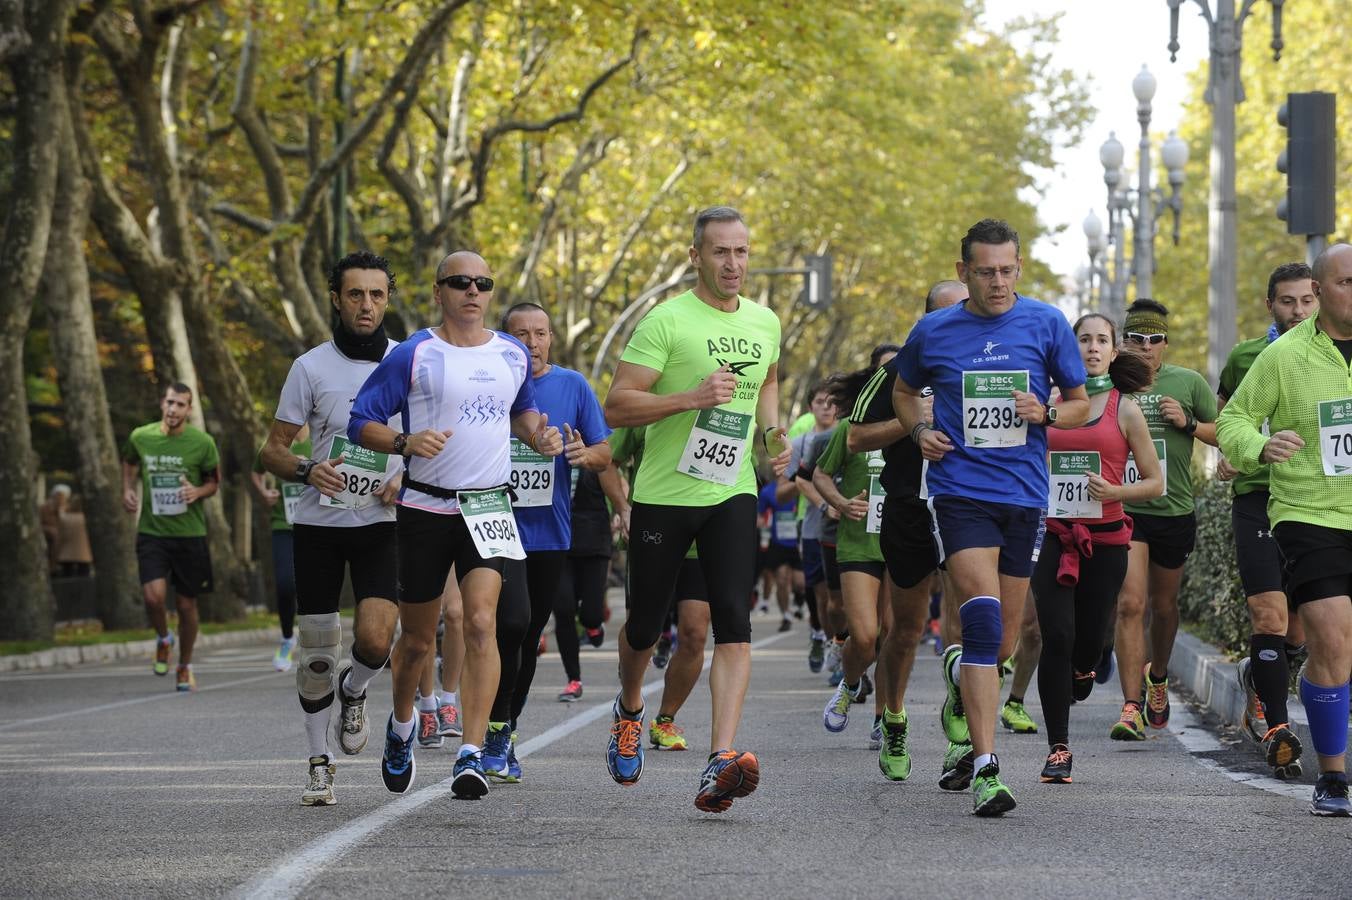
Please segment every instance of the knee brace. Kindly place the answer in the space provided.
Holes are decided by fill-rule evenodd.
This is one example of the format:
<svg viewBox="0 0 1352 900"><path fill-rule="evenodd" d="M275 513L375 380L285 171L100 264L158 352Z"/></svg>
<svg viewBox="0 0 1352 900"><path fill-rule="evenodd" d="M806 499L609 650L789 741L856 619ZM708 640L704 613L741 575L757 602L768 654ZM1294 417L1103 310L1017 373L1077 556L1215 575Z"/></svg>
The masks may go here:
<svg viewBox="0 0 1352 900"><path fill-rule="evenodd" d="M313 703L326 700L333 694L341 641L341 624L339 614L299 615L297 624L299 659L296 674L297 688L302 701Z"/></svg>
<svg viewBox="0 0 1352 900"><path fill-rule="evenodd" d="M962 661L963 665L996 666L1002 637L1001 604L996 598L988 596L977 596L966 601L959 609L963 644Z"/></svg>

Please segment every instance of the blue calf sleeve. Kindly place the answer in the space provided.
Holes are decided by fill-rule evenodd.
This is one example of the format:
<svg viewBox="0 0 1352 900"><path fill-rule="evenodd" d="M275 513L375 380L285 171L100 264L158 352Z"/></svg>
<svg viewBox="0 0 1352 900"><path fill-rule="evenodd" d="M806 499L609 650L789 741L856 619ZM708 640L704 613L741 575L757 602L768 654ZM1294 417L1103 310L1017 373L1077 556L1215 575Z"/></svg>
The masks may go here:
<svg viewBox="0 0 1352 900"><path fill-rule="evenodd" d="M1331 687L1315 685L1302 676L1300 680L1300 695L1305 708L1316 754L1323 756L1338 756L1346 753L1349 709L1349 683Z"/></svg>
<svg viewBox="0 0 1352 900"><path fill-rule="evenodd" d="M999 648L1002 638L1002 622L1000 602L996 598L988 596L976 596L967 601L959 608L963 645L962 660L963 665L992 666L997 666Z"/></svg>

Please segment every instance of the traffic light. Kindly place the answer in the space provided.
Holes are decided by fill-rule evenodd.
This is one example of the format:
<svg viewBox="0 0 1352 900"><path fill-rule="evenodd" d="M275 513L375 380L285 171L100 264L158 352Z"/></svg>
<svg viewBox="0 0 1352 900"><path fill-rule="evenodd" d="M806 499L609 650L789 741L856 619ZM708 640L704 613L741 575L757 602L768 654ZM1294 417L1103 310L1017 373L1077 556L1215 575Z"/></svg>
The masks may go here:
<svg viewBox="0 0 1352 900"><path fill-rule="evenodd" d="M800 299L805 305L817 309L827 309L832 301L831 275L832 271L832 258L830 254L809 254L804 257L807 270L803 290Z"/></svg>
<svg viewBox="0 0 1352 900"><path fill-rule="evenodd" d="M1277 217L1287 223L1287 233L1295 235L1326 235L1332 233L1335 227L1336 121L1335 94L1324 92L1290 93L1278 113L1278 123L1287 130L1286 147L1278 158L1277 169L1287 176L1287 197L1278 204Z"/></svg>

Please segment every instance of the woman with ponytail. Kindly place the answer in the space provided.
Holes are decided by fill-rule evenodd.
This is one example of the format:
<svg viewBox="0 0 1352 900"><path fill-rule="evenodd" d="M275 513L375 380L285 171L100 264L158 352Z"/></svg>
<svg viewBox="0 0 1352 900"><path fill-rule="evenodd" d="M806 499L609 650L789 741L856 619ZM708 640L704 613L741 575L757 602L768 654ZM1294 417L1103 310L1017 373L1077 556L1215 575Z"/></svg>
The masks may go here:
<svg viewBox="0 0 1352 900"><path fill-rule="evenodd" d="M1154 377L1148 361L1134 352L1118 349L1115 326L1106 316L1091 312L1073 325L1088 376L1086 387L1091 402L1089 421L1079 428L1048 431L1051 479L1046 538L1031 580L1043 641L1037 676L1050 750L1040 778L1045 783L1070 783L1072 756L1068 746L1069 708L1073 700L1085 700L1092 688L1107 620L1126 574L1132 520L1122 510L1122 501L1142 501L1162 495L1164 481L1144 413L1129 395L1148 388ZM1128 454L1134 454L1140 477L1134 484L1123 484Z"/></svg>

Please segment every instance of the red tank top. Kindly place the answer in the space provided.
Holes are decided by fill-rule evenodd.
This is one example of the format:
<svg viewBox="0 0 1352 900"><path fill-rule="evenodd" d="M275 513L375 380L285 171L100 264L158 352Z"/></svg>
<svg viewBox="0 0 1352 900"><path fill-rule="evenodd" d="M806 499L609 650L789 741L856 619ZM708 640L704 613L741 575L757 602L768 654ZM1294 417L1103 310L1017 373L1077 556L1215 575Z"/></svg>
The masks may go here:
<svg viewBox="0 0 1352 900"><path fill-rule="evenodd" d="M1048 428L1048 446L1051 451L1099 452L1102 477L1111 484L1121 485L1130 448L1118 425L1119 391L1113 387L1101 416L1093 423L1072 429ZM1121 501L1104 501L1103 506L1103 517L1095 520L1075 519L1082 524L1098 524L1116 522L1124 517Z"/></svg>

